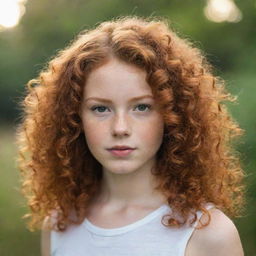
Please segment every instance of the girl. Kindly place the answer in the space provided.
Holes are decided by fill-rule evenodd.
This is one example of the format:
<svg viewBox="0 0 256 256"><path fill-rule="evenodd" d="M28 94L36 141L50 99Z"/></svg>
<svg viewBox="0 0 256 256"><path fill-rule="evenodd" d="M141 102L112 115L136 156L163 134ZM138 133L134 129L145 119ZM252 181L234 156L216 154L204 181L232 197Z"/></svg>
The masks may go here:
<svg viewBox="0 0 256 256"><path fill-rule="evenodd" d="M23 190L31 210L29 227L32 231L36 228L42 228L42 255L75 256L85 255L94 256L110 255L183 256L200 256L223 255L242 256L243 250L237 229L228 216L239 216L244 207L244 186L242 182L245 175L231 142L244 132L232 118L222 101L235 99L225 89L223 80L213 75L212 68L200 51L187 40L179 37L169 26L167 21L129 16L102 23L94 29L82 32L70 45L51 60L48 67L40 73L39 78L29 81L27 94L22 103L23 119L17 130L17 140L20 146L20 169L23 175Z"/></svg>

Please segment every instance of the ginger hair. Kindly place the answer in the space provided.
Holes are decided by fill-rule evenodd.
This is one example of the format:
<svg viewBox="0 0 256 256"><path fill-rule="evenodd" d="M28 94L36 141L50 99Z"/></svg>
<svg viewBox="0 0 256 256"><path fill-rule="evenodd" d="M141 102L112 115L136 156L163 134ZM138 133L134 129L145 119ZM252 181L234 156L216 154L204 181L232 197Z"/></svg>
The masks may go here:
<svg viewBox="0 0 256 256"><path fill-rule="evenodd" d="M98 191L102 174L101 166L90 152L86 143L79 112L82 100L83 90L88 74L97 67L104 64L111 56L145 70L147 75L146 79L160 108L164 121L164 138L157 155L157 165L152 171L159 182L158 188L166 197L171 208L181 216L183 221L170 216L166 225L179 227L187 221L192 208L194 216L193 223L197 220L195 211L200 210L208 214L209 220L203 227L209 224L210 218L209 211L204 207L204 203L210 202L233 218L241 215L245 202L244 190L246 186L243 182L245 174L242 168L239 154L235 149L235 140L244 132L232 117L224 103L226 101L234 102L237 98L226 91L224 80L213 74L213 69L200 49L187 39L182 38L171 27L167 20L159 18L141 18L134 16L125 16L98 24L95 28L84 30L64 49L58 52L36 78L29 81L26 87L26 94L20 103L22 111L22 119L16 130L16 140L19 147L18 163L22 176L22 192L27 199L30 212L24 216L30 218L28 226L31 231L41 226L45 217L51 216L53 211L57 211L56 230L64 231L70 223L81 223L86 216L89 204ZM70 218L72 211L76 213L77 218Z"/></svg>

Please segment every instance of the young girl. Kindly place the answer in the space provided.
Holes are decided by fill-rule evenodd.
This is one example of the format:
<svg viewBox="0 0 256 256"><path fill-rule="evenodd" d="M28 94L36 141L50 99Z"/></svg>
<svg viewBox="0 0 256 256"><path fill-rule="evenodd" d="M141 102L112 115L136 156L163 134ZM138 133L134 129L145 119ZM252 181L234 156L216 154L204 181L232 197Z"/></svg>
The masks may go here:
<svg viewBox="0 0 256 256"><path fill-rule="evenodd" d="M23 119L17 130L17 141L20 147L20 168L23 175L22 190L27 197L31 213L26 215L32 217L29 226L31 231L42 227L42 255L75 256L87 255L92 256L142 255L149 256L243 256L243 250L237 229L229 216L240 216L245 200L243 179L245 175L240 165L240 161L232 144L234 138L239 136L244 132L233 119L222 102L236 100L226 91L223 80L213 74L211 65L207 62L201 51L193 46L187 39L183 39L170 29L167 21L160 19L149 19L129 16L102 23L94 29L82 32L70 45L51 60L48 67L40 73L39 78L29 81L27 95L22 102Z"/></svg>

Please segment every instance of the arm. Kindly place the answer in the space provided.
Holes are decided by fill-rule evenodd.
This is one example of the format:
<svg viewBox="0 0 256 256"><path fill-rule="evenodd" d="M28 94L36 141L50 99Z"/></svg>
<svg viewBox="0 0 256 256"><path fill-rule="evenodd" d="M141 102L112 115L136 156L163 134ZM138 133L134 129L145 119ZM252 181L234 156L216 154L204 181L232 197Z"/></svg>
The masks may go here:
<svg viewBox="0 0 256 256"><path fill-rule="evenodd" d="M204 229L195 230L189 241L186 251L185 256L224 256L228 255L237 256L244 256L243 248L241 242L238 232L233 222L221 211L216 209L209 210L211 216L211 220L207 227L203 228ZM207 215L204 214L201 219L204 224L207 219Z"/></svg>
<svg viewBox="0 0 256 256"><path fill-rule="evenodd" d="M47 224L48 224L50 219L48 218L50 217L46 217L44 220L42 227L41 236L41 256L50 256L50 230L47 229Z"/></svg>

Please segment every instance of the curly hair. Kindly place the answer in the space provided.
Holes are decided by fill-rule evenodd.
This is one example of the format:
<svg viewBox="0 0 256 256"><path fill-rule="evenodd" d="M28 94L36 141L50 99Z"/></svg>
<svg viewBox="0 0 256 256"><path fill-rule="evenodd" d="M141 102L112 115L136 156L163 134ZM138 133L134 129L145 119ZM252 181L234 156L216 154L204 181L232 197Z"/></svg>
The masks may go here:
<svg viewBox="0 0 256 256"><path fill-rule="evenodd" d="M209 216L208 221L203 227L209 224L210 214L203 204L210 201L230 216L238 217L244 209L245 201L245 185L243 181L245 176L239 154L235 149L235 138L241 136L244 132L232 117L223 101L236 101L236 97L227 92L224 80L213 74L213 69L202 52L187 39L182 38L170 26L165 18L143 18L135 16L125 16L98 24L95 28L84 30L64 49L58 52L36 78L29 81L26 87L26 94L20 103L22 119L16 130L16 141L19 147L19 153L17 159L22 179L21 191L27 199L30 210L24 217L30 217L28 226L31 231L40 226L46 216L51 216L53 210L57 211L57 230L64 231L70 223L81 223L86 216L89 204L98 190L102 176L101 166L89 151L82 128L82 124L79 112L82 100L83 88L89 73L97 67L104 64L111 56L128 63L132 64L146 71L146 79L159 105L164 121L164 138L156 156L157 162L154 174L158 181L158 189L166 196L168 204L182 217L184 222L171 216L165 225L179 227L188 219L190 210L194 210L192 224L198 219L194 211L201 210ZM76 220L69 217L72 210L77 214Z"/></svg>

